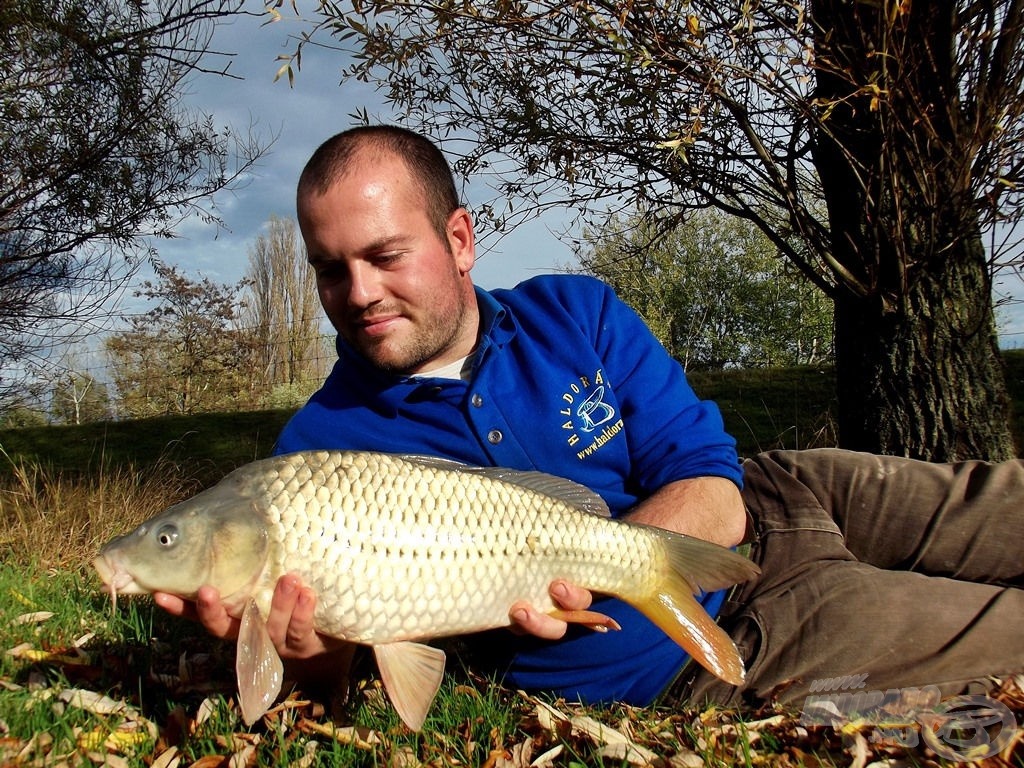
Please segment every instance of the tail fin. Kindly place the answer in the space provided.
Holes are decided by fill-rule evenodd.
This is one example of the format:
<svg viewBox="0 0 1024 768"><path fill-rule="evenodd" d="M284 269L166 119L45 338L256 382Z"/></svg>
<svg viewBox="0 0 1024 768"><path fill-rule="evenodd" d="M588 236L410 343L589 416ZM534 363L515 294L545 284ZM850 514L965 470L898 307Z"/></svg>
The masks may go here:
<svg viewBox="0 0 1024 768"><path fill-rule="evenodd" d="M746 678L743 662L732 640L707 613L693 595L703 591L717 590L754 577L760 572L756 565L735 552L696 538L661 531L670 567L653 593L631 602L664 632L682 647L699 663L718 677L734 685L741 685Z"/></svg>

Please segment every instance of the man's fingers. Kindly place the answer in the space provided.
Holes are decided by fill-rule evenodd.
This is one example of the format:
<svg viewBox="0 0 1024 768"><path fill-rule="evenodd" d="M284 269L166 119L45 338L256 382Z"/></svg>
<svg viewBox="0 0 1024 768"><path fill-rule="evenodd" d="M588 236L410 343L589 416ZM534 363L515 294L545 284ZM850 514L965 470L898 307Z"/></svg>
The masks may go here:
<svg viewBox="0 0 1024 768"><path fill-rule="evenodd" d="M555 640L562 638L565 634L568 626L565 622L557 619L545 613L537 611L531 604L524 601L520 601L512 605L509 614L510 618L513 623L513 631L533 635L542 639Z"/></svg>
<svg viewBox="0 0 1024 768"><path fill-rule="evenodd" d="M276 584L267 624L268 632L283 659L304 659L319 655L343 644L341 640L329 640L315 630L314 622L316 602L315 592L303 584L298 574L289 573L281 577Z"/></svg>
<svg viewBox="0 0 1024 768"><path fill-rule="evenodd" d="M289 628L302 585L299 577L294 574L286 574L278 579L271 600L270 611L266 621L266 628L275 646L280 649L285 645L289 632Z"/></svg>
<svg viewBox="0 0 1024 768"><path fill-rule="evenodd" d="M233 639L237 637L240 621L228 614L227 610L221 601L219 593L215 588L207 585L199 588L195 605L195 609L198 619L211 634L222 639Z"/></svg>
<svg viewBox="0 0 1024 768"><path fill-rule="evenodd" d="M588 590L563 580L556 580L549 586L549 594L558 607L570 611L581 611L589 609L593 601L593 594Z"/></svg>
<svg viewBox="0 0 1024 768"><path fill-rule="evenodd" d="M618 628L614 621L599 614L594 614L587 611L592 603L593 597L590 591L559 578L549 586L549 593L557 608L553 613L540 612L531 604L525 601L517 601L510 609L509 615L514 632L534 635L543 639L557 640L564 636L568 627L567 619L590 625L608 628Z"/></svg>
<svg viewBox="0 0 1024 768"><path fill-rule="evenodd" d="M161 592L154 592L153 597L154 601L157 606L174 616L196 621L200 620L199 619L194 603L183 599L175 595Z"/></svg>

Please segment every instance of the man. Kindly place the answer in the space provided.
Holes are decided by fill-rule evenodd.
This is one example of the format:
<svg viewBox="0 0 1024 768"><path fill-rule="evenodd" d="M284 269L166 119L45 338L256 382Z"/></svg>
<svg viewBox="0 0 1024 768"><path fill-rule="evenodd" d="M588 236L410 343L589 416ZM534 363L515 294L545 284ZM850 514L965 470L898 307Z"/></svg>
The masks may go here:
<svg viewBox="0 0 1024 768"><path fill-rule="evenodd" d="M546 275L507 291L479 291L470 279L476 248L470 214L460 205L446 160L430 142L406 130L379 126L340 133L318 149L304 169L297 192L298 218L324 307L338 334L339 362L323 387L284 429L276 451L339 448L437 455L466 462L546 471L587 485L603 496L615 515L734 547L744 539L749 506L757 534L750 553L764 573L755 583L701 596L705 607L733 636L748 665L747 685L737 690L689 663L684 652L634 610L560 580L550 586L555 603L568 610L594 608L617 619L623 632L600 635L567 624L523 602L509 608L520 635L505 633L493 656L512 684L594 702L615 700L644 705L664 695L730 702L745 698L804 697L822 679L864 674L874 687L935 685L952 694L977 678L1024 669L1024 469L1020 464L943 466L836 451L777 452L740 463L715 406L696 398L678 365L668 357L639 319L596 280ZM292 575L279 581L267 626L295 674L347 669L352 648L315 634L312 621L316 597ZM203 589L194 607L165 594L157 601L173 613L196 615L214 635L229 637L238 629L212 589Z"/></svg>

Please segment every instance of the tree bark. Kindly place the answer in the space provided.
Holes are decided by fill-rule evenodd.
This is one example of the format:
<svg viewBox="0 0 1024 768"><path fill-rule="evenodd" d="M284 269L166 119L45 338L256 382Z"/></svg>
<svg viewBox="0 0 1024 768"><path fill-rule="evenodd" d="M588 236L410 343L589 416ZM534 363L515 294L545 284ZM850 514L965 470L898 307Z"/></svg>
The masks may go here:
<svg viewBox="0 0 1024 768"><path fill-rule="evenodd" d="M982 243L975 239L962 242L966 253L951 255L911 284L897 307L888 307L876 296L862 297L846 292L835 303L836 360L839 404L839 440L841 447L939 461L975 458L1002 460L1016 455L1008 420L1009 405L1002 358L999 352L990 298L990 283Z"/></svg>
<svg viewBox="0 0 1024 768"><path fill-rule="evenodd" d="M843 266L834 300L839 409L839 442L842 447L940 461L969 458L1004 459L1014 455L1003 366L997 343L989 267L978 224L979 216L969 183L973 125L961 113L952 49L955 10L919 3L896 6L840 0L815 0L817 74L816 95L825 112L814 145L815 160L828 210L834 260Z"/></svg>

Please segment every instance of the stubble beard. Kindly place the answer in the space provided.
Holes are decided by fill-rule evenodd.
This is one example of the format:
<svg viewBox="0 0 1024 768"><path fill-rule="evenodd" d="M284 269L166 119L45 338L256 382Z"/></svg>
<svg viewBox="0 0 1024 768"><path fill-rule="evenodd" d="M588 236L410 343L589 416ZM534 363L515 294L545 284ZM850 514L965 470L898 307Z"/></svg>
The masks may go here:
<svg viewBox="0 0 1024 768"><path fill-rule="evenodd" d="M400 339L385 338L378 340L368 340L364 337L353 342L353 346L376 368L391 375L407 374L416 371L445 352L455 344L462 333L467 314L466 302L462 296L457 296L455 302L445 311L433 311L419 316L403 313L403 317L410 318L411 332Z"/></svg>

